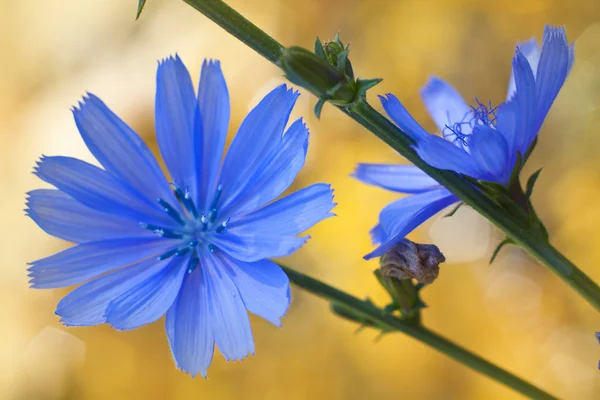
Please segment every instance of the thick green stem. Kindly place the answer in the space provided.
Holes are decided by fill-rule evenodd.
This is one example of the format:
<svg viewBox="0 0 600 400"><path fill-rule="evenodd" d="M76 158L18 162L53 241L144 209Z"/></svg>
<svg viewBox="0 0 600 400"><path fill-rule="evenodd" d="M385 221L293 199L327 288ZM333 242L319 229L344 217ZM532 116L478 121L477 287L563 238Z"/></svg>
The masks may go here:
<svg viewBox="0 0 600 400"><path fill-rule="evenodd" d="M556 399L556 398L513 374L497 366L443 337L421 326L408 322L370 306L366 302L299 272L281 265L291 282L307 291L334 303L341 304L348 308L352 309L354 313L374 322L380 327L388 331L395 331L402 332L467 366L533 399Z"/></svg>
<svg viewBox="0 0 600 400"><path fill-rule="evenodd" d="M470 183L454 172L439 170L430 166L421 160L411 147L412 143L410 137L364 101L358 101L349 107L337 107L358 122L461 199L493 223L517 244L529 251L529 253L549 268L578 292L600 312L600 287L547 242L544 238L527 229L519 219L492 201ZM221 0L183 0L208 17L234 36L252 48L277 66L284 47Z"/></svg>

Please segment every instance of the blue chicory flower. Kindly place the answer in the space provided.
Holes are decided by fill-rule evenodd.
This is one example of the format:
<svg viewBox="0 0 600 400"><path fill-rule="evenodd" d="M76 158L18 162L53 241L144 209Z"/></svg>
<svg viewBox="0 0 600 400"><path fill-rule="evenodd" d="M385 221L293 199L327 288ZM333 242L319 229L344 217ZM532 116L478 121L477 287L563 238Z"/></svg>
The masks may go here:
<svg viewBox="0 0 600 400"><path fill-rule="evenodd" d="M420 157L431 166L445 170L450 170L476 179L507 185L519 155L525 156L536 138L540 128L551 106L566 78L574 61L574 45L568 45L564 29L546 26L540 51L534 38L517 46L512 63L512 72L506 102L496 107L479 103L470 107L453 87L438 77L431 78L420 93L425 106L443 136L431 135L418 124L394 95L380 96L383 107L390 118L415 141L414 148ZM371 232L373 242L381 246L366 255L366 259L381 256L415 228L435 214L450 205L460 200L415 166L403 165L359 164L353 176L363 182L397 192L411 194L386 206L380 213L379 222Z"/></svg>
<svg viewBox="0 0 600 400"><path fill-rule="evenodd" d="M179 56L159 62L155 110L156 133L159 148L172 179L171 185L161 171L158 163L139 136L94 95L88 94L73 112L76 124L84 141L103 169L74 158L59 156L42 158L35 169L36 175L58 189L37 189L29 193L27 214L48 234L76 243L74 247L32 263L29 270L32 288L58 288L83 283L59 302L56 313L65 325L86 326L107 323L119 330L133 329L152 322L166 314L166 330L173 356L178 367L194 376L198 373L205 376L212 359L215 343L227 360L238 360L255 351L247 310L278 326L290 303L289 282L282 268L266 258L290 255L309 239L297 235L332 214L332 190L328 184L316 184L275 201L291 184L304 164L308 142L308 130L300 118L284 131L298 94L282 85L270 92L245 118L221 165L230 116L229 93L218 61L204 61L197 96L189 74Z"/></svg>

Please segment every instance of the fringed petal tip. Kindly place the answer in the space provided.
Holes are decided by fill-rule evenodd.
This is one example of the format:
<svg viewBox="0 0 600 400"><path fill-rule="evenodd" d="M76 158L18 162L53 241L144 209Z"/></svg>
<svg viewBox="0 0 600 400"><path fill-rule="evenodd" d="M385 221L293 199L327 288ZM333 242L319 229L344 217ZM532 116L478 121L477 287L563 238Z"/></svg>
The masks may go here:
<svg viewBox="0 0 600 400"><path fill-rule="evenodd" d="M81 114L82 111L87 107L91 105L104 105L101 99L92 93L87 90L78 102L77 105L71 107L71 110L75 117Z"/></svg>
<svg viewBox="0 0 600 400"><path fill-rule="evenodd" d="M219 69L221 68L220 64L220 60L216 59L206 58L203 61L202 68L210 67L214 67Z"/></svg>
<svg viewBox="0 0 600 400"><path fill-rule="evenodd" d="M545 25L543 37L543 41L558 40L564 41L567 45L566 30L565 26L561 26Z"/></svg>
<svg viewBox="0 0 600 400"><path fill-rule="evenodd" d="M158 60L158 68L159 68L165 64L168 63L172 62L183 63L181 58L179 57L178 53L173 53L175 54L168 54L170 55L166 57Z"/></svg>

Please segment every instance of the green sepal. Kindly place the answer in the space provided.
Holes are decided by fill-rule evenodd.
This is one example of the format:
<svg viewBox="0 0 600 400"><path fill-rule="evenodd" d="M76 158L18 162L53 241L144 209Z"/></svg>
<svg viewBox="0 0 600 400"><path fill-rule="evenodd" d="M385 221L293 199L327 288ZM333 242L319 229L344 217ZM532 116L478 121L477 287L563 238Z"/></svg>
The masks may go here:
<svg viewBox="0 0 600 400"><path fill-rule="evenodd" d="M142 12L146 2L146 0L139 0L138 3L138 7L135 19L138 20Z"/></svg>
<svg viewBox="0 0 600 400"><path fill-rule="evenodd" d="M381 82L384 79L380 78L366 79L362 79L358 78L356 81L357 85L357 93L359 96L363 96L367 93L365 92Z"/></svg>
<svg viewBox="0 0 600 400"><path fill-rule="evenodd" d="M327 101L323 99L319 99L315 105L314 109L314 113L317 119L320 119L321 114L322 110L323 107L326 102Z"/></svg>
<svg viewBox="0 0 600 400"><path fill-rule="evenodd" d="M314 51L316 55L326 60L327 60L327 58L325 54L325 50L324 49L321 41L317 35L314 46Z"/></svg>
<svg viewBox="0 0 600 400"><path fill-rule="evenodd" d="M455 216L453 215L462 207L464 203L463 202L459 202L459 204L452 209L449 213L444 216L444 218Z"/></svg>
<svg viewBox="0 0 600 400"><path fill-rule="evenodd" d="M499 243L499 244L494 251L489 261L489 265L490 263L491 265L496 258L502 248L507 245L511 244L515 244L513 240L507 237Z"/></svg>
<svg viewBox="0 0 600 400"><path fill-rule="evenodd" d="M527 150L525 155L524 158L523 165L525 162L533 152L537 144L538 139L537 135L534 140L532 142L530 146Z"/></svg>
<svg viewBox="0 0 600 400"><path fill-rule="evenodd" d="M402 319L413 321L417 323L420 321L420 310L428 306L420 299L419 292L425 285L420 283L414 284L412 279L404 279L400 280L392 277L386 277L382 276L379 270L375 270L374 274L383 287L391 297L392 303L385 307L383 311L388 313L398 310L402 316Z"/></svg>
<svg viewBox="0 0 600 400"><path fill-rule="evenodd" d="M507 186L511 186L519 182L519 176L522 168L524 164L524 162L522 154L518 151L517 152L517 158L509 180L509 185Z"/></svg>
<svg viewBox="0 0 600 400"><path fill-rule="evenodd" d="M526 187L525 195L528 200L530 199L533 192L534 186L542 170L542 168L540 168L532 174L529 178L527 182Z"/></svg>

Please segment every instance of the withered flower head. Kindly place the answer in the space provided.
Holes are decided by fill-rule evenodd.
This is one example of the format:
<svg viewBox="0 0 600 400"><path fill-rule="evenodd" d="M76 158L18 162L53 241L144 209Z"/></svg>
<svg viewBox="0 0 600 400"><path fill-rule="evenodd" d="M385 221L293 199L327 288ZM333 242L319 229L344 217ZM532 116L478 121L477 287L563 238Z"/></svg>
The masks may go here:
<svg viewBox="0 0 600 400"><path fill-rule="evenodd" d="M407 239L403 239L391 249L382 256L380 262L381 266L380 271L382 276L394 277L401 280L414 278L419 282L426 284L431 284L438 277L439 271L439 264L445 261L445 257L438 248L438 247L432 244L421 244L415 243Z"/></svg>

